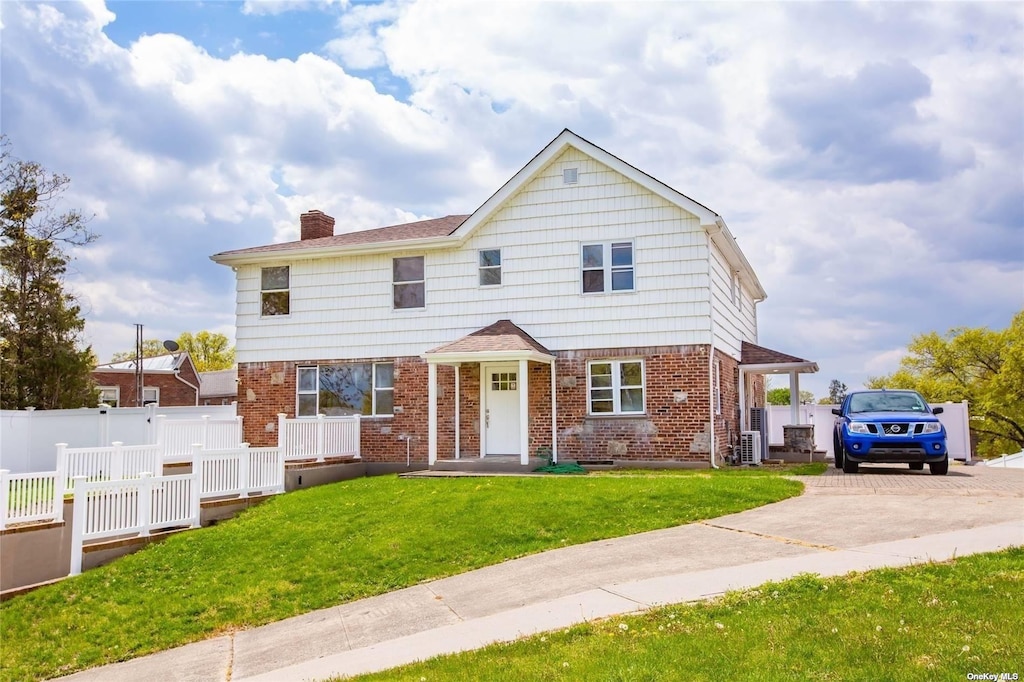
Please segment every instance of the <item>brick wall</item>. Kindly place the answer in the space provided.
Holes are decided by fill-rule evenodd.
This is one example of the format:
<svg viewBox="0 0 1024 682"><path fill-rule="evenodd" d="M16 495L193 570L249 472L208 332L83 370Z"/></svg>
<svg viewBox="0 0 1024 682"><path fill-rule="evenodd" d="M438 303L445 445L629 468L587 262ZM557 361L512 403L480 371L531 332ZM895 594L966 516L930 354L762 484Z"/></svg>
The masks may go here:
<svg viewBox="0 0 1024 682"><path fill-rule="evenodd" d="M146 373L144 377L144 386L148 388L155 387L159 389L159 404L165 406L196 406L196 390L187 385L171 374L164 374ZM119 386L119 407L136 407L136 381L134 373L111 372L93 371L92 377L97 386ZM198 378L186 377L186 380L198 387Z"/></svg>
<svg viewBox="0 0 1024 682"><path fill-rule="evenodd" d="M557 428L559 456L562 460L609 460L707 462L709 458L709 430L710 390L707 345L559 352L556 361ZM429 448L427 387L428 365L418 357L398 358L368 358L360 362L391 361L395 362L394 417L364 417L362 429L363 458L369 462L405 462L407 436L411 437L409 450L413 463L426 463ZM296 367L331 363L323 359L303 362L245 363L239 366L239 413L243 416L246 439L254 445L272 445L277 443L276 424L278 411L294 417ZM588 416L587 362L591 359L642 358L646 368L646 414L641 416ZM550 365L532 362L528 366L530 455L551 443ZM477 457L480 449L480 366L472 362L460 367L460 444L462 457ZM716 418L716 453L721 458L738 438L738 362L729 356L715 352L722 365L722 414ZM443 459L454 457L455 367L438 366L438 458Z"/></svg>

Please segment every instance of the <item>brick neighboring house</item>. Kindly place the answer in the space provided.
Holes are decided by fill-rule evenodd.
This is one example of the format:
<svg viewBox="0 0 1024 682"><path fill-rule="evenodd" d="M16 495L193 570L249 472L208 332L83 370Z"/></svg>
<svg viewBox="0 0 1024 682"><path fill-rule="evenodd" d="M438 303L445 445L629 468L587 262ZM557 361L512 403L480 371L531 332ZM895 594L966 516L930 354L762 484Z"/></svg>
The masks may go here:
<svg viewBox="0 0 1024 682"><path fill-rule="evenodd" d="M767 296L723 219L714 212L566 129L473 213L334 235L334 218L315 210L301 215L301 240L215 254L211 259L236 270L239 403L247 440L256 446L276 443L276 413L304 416L362 413L362 457L368 462L403 462L408 446L415 462L516 455L523 464L540 449L551 448L560 460L612 460L618 462L677 462L706 467L731 453L751 407L764 405L764 373L786 372L797 387L799 373L818 371L812 362L757 346L757 304Z"/></svg>
<svg viewBox="0 0 1024 682"><path fill-rule="evenodd" d="M142 359L143 379L143 401L137 401L136 361L132 360L98 365L92 372L93 379L100 391L100 402L116 407L132 407L153 403L163 406L198 406L200 380L188 352L179 352Z"/></svg>

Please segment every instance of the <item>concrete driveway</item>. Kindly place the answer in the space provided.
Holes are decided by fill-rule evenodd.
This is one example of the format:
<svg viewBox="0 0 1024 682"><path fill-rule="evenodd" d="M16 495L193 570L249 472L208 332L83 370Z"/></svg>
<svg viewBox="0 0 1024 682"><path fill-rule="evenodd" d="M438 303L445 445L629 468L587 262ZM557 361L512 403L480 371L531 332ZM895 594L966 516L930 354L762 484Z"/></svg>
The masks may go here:
<svg viewBox="0 0 1024 682"><path fill-rule="evenodd" d="M894 466L866 465L855 476L831 469L821 477L800 477L807 487L804 496L700 523L555 550L160 653L70 676L69 680L301 680L374 671L439 654L460 651L592 619L639 611L654 605L699 599L804 572L838 575L854 570L904 565L1024 544L1024 471L954 466L945 478Z"/></svg>

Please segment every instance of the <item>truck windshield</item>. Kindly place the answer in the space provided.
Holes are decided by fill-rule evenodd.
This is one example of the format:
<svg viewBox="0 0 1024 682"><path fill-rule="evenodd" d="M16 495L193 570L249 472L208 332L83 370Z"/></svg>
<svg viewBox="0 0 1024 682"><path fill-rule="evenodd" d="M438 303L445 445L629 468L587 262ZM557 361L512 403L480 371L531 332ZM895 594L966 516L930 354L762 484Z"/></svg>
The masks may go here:
<svg viewBox="0 0 1024 682"><path fill-rule="evenodd" d="M915 393L863 393L850 396L849 412L927 412L927 406L923 399Z"/></svg>

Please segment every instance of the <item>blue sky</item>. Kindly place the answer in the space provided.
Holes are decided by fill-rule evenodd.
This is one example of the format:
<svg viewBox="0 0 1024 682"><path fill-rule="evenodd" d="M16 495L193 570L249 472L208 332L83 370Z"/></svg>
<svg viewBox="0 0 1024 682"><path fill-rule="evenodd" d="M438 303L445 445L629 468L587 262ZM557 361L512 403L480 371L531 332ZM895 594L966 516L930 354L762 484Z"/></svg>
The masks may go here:
<svg viewBox="0 0 1024 682"><path fill-rule="evenodd" d="M569 128L725 216L770 296L759 308L761 344L818 361L822 372L804 383L820 397L833 377L853 385L895 368L912 334L961 326L1005 327L1024 301L1024 7L1018 3L592 3L267 1L263 2L88 2L0 3L0 127L17 155L72 177L67 203L88 213L101 240L78 252L69 280L86 310L87 338L102 360L132 345L136 321L155 339L208 328L233 335L233 279L230 270L208 261L214 252L297 238L299 213L317 207L338 218L339 232L473 210L563 128Z"/></svg>

